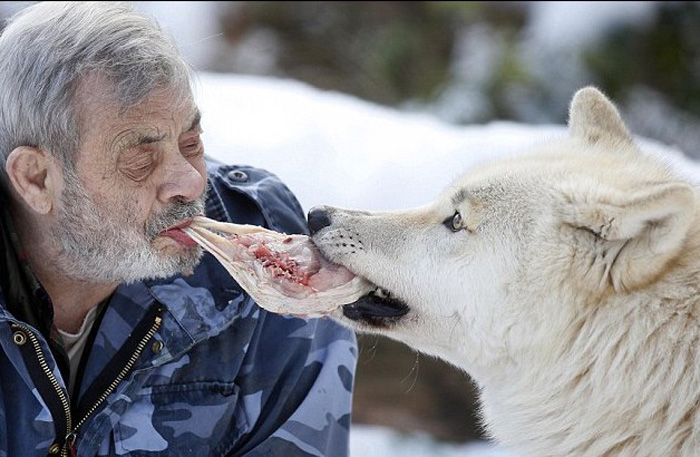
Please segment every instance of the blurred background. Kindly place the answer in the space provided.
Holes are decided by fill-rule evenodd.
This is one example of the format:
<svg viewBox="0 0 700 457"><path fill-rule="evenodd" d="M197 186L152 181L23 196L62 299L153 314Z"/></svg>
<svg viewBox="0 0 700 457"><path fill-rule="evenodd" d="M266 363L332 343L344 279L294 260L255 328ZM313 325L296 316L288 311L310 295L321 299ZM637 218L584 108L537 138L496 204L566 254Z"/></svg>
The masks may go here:
<svg viewBox="0 0 700 457"><path fill-rule="evenodd" d="M485 124L498 119L530 124L565 124L569 99L578 88L593 83L615 100L632 132L676 147L694 159L700 156L700 2L452 2L393 1L389 2L276 2L135 2L139 8L153 15L175 37L183 53L196 68L203 71L268 76L298 80L324 90L340 92L398 110L428 113L455 125ZM466 374L402 345L377 336L359 336L360 349L353 420L356 424L384 425L404 433L425 433L441 441L458 443L484 438L476 420L475 387ZM0 2L0 15L5 17L32 2Z"/></svg>
<svg viewBox="0 0 700 457"><path fill-rule="evenodd" d="M459 124L486 123L493 120L509 120L526 123L564 123L571 94L585 84L594 83L616 101L633 132L677 146L697 158L700 132L700 2L476 2L432 1L348 2L242 1L238 2L135 2L154 15L174 34L187 57L199 70L275 76L300 80L319 88L341 92L396 109L430 112L446 121Z"/></svg>

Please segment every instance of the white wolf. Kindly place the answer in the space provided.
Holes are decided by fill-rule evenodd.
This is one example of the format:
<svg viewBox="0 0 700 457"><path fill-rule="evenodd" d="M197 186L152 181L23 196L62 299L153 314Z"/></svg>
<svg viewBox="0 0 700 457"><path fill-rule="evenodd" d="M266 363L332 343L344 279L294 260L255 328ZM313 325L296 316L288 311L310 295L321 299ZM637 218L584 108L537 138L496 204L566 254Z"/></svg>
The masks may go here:
<svg viewBox="0 0 700 457"><path fill-rule="evenodd" d="M358 331L379 333L446 360L469 373L480 387L483 421L490 436L520 456L700 456L700 230L698 190L657 159L640 151L613 104L598 90L589 86L577 92L570 105L569 136L546 144L531 153L479 166L456 181L432 204L410 211L374 213L327 207L313 207L308 216L314 242L325 256L378 285L383 291L335 311L334 318Z"/></svg>

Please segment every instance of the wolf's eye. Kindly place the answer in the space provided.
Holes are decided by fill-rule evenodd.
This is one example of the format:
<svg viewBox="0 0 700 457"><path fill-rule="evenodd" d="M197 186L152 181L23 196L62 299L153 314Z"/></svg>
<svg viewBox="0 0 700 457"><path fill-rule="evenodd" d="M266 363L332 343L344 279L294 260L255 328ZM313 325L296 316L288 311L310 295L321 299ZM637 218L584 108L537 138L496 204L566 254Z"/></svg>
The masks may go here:
<svg viewBox="0 0 700 457"><path fill-rule="evenodd" d="M464 228L464 224L463 219L460 213L456 211L453 216L445 220L444 223L451 231L456 232L460 231Z"/></svg>

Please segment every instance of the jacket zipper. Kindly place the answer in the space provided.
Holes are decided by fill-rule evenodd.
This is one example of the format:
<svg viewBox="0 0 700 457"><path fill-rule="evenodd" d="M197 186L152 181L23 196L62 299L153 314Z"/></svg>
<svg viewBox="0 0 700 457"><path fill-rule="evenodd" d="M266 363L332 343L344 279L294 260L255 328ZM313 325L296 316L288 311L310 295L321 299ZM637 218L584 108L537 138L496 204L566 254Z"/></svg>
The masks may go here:
<svg viewBox="0 0 700 457"><path fill-rule="evenodd" d="M67 395L61 387L56 377L50 369L42 351L38 340L32 331L23 325L15 324L15 327L19 328L26 332L34 348L39 363L44 373L56 392L62 405L66 420L66 430L65 441L61 449L61 457L69 457L69 455L76 455L75 443L78 430L109 396L126 376L133 367L140 356L147 343L155 334L158 330L162 322L162 317L156 315L153 323L148 331L139 342L129 359L122 369L97 400L87 411L82 418L73 427L70 405Z"/></svg>
<svg viewBox="0 0 700 457"><path fill-rule="evenodd" d="M42 351L38 340L32 331L24 325L14 324L13 327L23 330L31 342L39 364L42 370L48 379L51 385L56 392L62 406L66 421L66 430L70 430L72 427L72 416L67 395L61 387L57 379L51 370ZM61 457L68 457L68 448L64 445L61 450Z"/></svg>
<svg viewBox="0 0 700 457"><path fill-rule="evenodd" d="M66 436L67 441L71 441L71 447L74 443L77 435L77 431L108 397L115 390L118 385L126 376L133 367L140 356L147 343L155 334L159 328L162 322L162 317L155 316L154 322L148 331L141 340L125 365L115 378L92 406L88 410L82 418L75 426L70 433Z"/></svg>

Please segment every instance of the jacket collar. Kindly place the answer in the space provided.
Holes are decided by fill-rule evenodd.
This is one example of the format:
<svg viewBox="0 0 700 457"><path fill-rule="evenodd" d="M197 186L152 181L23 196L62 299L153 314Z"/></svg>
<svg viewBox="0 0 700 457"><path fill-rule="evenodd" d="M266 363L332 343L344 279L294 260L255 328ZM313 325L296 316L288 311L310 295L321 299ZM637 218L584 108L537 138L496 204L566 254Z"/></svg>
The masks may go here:
<svg viewBox="0 0 700 457"><path fill-rule="evenodd" d="M27 264L22 258L17 237L3 191L0 191L0 239L0 285L7 310L18 319L34 327L47 337L50 333L53 321L53 307L49 297Z"/></svg>

